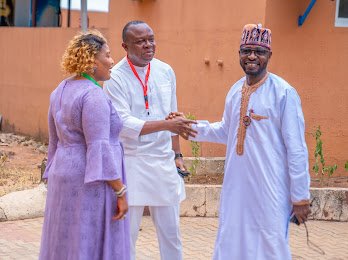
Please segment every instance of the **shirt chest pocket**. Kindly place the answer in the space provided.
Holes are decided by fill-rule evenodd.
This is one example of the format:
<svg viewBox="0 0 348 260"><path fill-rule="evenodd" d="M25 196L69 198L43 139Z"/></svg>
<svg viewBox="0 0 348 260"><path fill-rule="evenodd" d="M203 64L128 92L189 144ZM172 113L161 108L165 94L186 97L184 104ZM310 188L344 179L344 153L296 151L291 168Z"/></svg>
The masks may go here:
<svg viewBox="0 0 348 260"><path fill-rule="evenodd" d="M171 111L172 90L172 88L171 84L163 84L159 86L158 93L158 97L160 101L161 106L165 114L169 114Z"/></svg>
<svg viewBox="0 0 348 260"><path fill-rule="evenodd" d="M251 123L247 130L248 133L254 142L260 142L262 143L266 141L268 137L268 135L270 128L270 114L266 107L260 108L256 107L253 109L254 108L249 109L248 114L251 120Z"/></svg>

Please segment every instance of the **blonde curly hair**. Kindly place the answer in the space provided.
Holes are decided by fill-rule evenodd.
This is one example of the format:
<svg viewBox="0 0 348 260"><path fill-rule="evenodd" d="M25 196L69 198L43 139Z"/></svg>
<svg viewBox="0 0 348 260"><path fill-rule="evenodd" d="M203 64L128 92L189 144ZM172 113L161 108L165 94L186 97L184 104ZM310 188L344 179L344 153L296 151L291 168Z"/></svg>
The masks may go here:
<svg viewBox="0 0 348 260"><path fill-rule="evenodd" d="M107 43L105 38L99 31L95 30L91 30L86 32L81 32L75 36L69 43L63 55L61 65L62 69L65 73L70 74L77 73L75 74L80 75L83 73L94 73L93 69L95 61L95 57L100 51L103 45Z"/></svg>

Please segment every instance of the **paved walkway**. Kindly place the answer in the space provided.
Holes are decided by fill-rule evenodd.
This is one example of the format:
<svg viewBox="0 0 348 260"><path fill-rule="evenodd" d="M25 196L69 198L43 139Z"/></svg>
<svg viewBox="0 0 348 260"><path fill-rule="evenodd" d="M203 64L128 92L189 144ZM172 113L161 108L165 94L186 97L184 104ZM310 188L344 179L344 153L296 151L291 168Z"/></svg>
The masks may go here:
<svg viewBox="0 0 348 260"><path fill-rule="evenodd" d="M302 259L319 260L323 259L340 260L348 260L348 223L329 222L317 221L309 221L307 225L310 239L319 248L308 248L306 241L306 233L303 226L299 227L291 224L290 237L290 242L294 259ZM25 220L8 222L0 222L0 260L14 259L22 260L37 259L39 248L43 218ZM217 228L217 218L187 218L181 218L181 230L184 247L184 259L187 260L211 259ZM159 252L154 228L149 217L144 217L142 224L142 228L137 246L137 255L139 260L154 260L159 259ZM325 255L320 254L320 250L324 251Z"/></svg>

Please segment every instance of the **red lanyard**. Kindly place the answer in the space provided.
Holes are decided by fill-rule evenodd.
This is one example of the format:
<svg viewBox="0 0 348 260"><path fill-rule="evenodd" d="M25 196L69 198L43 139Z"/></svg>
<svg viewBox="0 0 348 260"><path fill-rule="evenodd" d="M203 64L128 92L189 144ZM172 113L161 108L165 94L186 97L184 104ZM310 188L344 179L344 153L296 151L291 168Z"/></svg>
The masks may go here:
<svg viewBox="0 0 348 260"><path fill-rule="evenodd" d="M148 89L148 81L150 73L150 64L149 62L148 67L145 78L145 84L143 83L138 74L134 66L128 57L127 55L127 60L133 72L133 73L137 78L141 84L143 88L144 99L145 103L145 107L148 114L149 114L149 107L147 91Z"/></svg>

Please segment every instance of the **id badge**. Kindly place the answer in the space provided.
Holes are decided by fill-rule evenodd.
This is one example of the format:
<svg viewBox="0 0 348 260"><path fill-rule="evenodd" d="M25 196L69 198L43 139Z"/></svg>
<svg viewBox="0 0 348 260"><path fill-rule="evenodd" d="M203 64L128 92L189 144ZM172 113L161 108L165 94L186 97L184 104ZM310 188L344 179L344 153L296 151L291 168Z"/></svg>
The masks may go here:
<svg viewBox="0 0 348 260"><path fill-rule="evenodd" d="M155 132L148 134L139 136L139 141L142 142L152 142L157 141L159 136L159 132ZM141 120L148 121L156 121L162 119L157 115L149 115L146 113L144 113L140 118Z"/></svg>

